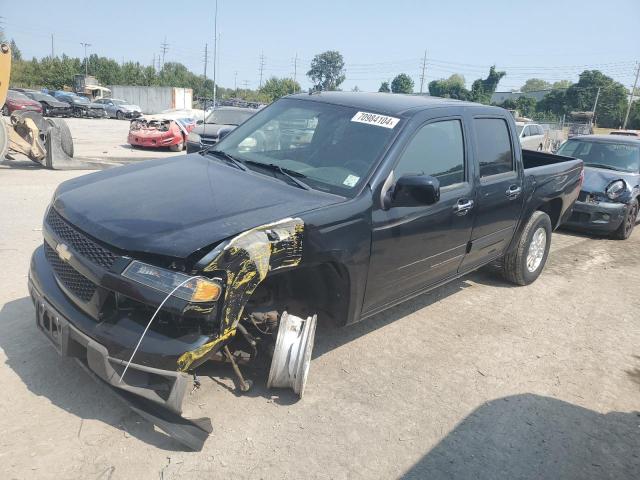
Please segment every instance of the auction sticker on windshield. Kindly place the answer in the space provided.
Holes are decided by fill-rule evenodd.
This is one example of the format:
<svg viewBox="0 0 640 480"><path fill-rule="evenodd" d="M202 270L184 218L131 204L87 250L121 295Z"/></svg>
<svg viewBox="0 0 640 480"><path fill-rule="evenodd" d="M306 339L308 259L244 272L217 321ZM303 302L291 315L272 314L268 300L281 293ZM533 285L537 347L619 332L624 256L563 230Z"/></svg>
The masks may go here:
<svg viewBox="0 0 640 480"><path fill-rule="evenodd" d="M361 123L378 126L391 129L394 128L400 119L394 117L376 114L375 113L365 112L360 111L355 114L351 120L353 122Z"/></svg>

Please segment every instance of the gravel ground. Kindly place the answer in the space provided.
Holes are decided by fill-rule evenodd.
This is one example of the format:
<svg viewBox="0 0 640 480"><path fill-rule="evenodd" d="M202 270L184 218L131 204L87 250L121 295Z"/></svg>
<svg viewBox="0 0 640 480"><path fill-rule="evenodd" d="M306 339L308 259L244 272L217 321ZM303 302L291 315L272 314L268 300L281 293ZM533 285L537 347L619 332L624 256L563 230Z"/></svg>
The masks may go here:
<svg viewBox="0 0 640 480"><path fill-rule="evenodd" d="M566 233L555 234L548 266L538 281L529 287L512 287L486 269L343 330L320 324L305 399L298 401L286 391L266 391L264 378L257 376L255 389L247 396L235 395L230 370L223 366L209 369L215 378L203 377L203 387L185 400L186 415L211 417L215 430L201 453L189 452L121 405L110 391L92 381L73 361L59 357L34 325L34 310L26 288L29 254L40 243L42 214L57 183L82 173L2 167L0 171L0 254L5 274L0 277L0 431L0 478L198 479L203 478L373 479L378 478L547 479L640 479L640 295L640 227L626 243Z"/></svg>

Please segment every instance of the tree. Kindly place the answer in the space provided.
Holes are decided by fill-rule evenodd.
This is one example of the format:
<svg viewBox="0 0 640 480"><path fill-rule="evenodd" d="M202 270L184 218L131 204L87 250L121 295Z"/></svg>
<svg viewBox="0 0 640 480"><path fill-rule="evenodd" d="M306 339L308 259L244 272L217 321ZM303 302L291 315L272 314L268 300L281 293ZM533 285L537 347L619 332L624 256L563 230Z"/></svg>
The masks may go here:
<svg viewBox="0 0 640 480"><path fill-rule="evenodd" d="M385 81L386 82L382 82L379 88L378 92L381 92L388 93L391 91L389 86L389 82Z"/></svg>
<svg viewBox="0 0 640 480"><path fill-rule="evenodd" d="M532 78L527 80L520 90L522 92L528 92L548 90L551 88L551 84L544 80L537 78Z"/></svg>
<svg viewBox="0 0 640 480"><path fill-rule="evenodd" d="M289 78L284 78L270 77L259 91L267 97L269 102L273 101L283 96L298 92L301 88L297 82Z"/></svg>
<svg viewBox="0 0 640 480"><path fill-rule="evenodd" d="M10 44L12 61L17 62L15 61L20 61L22 60L22 56L21 52L13 38L12 40L11 38Z"/></svg>
<svg viewBox="0 0 640 480"><path fill-rule="evenodd" d="M537 102L536 109L537 112L542 113L552 114L558 117L560 117L568 112L566 94L566 90L554 89L548 93L539 101Z"/></svg>
<svg viewBox="0 0 640 480"><path fill-rule="evenodd" d="M408 94L413 93L414 82L407 74L401 73L396 76L392 81L391 86L391 91L394 93L401 93Z"/></svg>
<svg viewBox="0 0 640 480"><path fill-rule="evenodd" d="M331 50L315 55L311 63L311 68L306 74L314 83L316 87L326 91L337 90L339 86L345 81L344 66L344 60L341 54L337 51Z"/></svg>
<svg viewBox="0 0 640 480"><path fill-rule="evenodd" d="M519 96L515 101L516 109L522 116L527 117L531 117L535 114L536 110L536 106L537 102L536 102L535 98L524 96Z"/></svg>
<svg viewBox="0 0 640 480"><path fill-rule="evenodd" d="M571 85L566 91L567 106L574 111L592 111L599 88L600 90L596 112L596 123L602 127L617 128L622 124L627 105L627 89L620 83L615 81L598 70L585 70L580 74L578 83Z"/></svg>
<svg viewBox="0 0 640 480"><path fill-rule="evenodd" d="M489 73L486 79L478 79L473 82L470 96L472 101L485 104L489 104L492 96L496 89L499 82L507 73L503 71L496 71L495 66L491 66Z"/></svg>
<svg viewBox="0 0 640 480"><path fill-rule="evenodd" d="M459 74L453 74L447 79L434 80L428 84L430 95L445 98L452 98L462 100L467 100L471 94L465 87L465 78Z"/></svg>
<svg viewBox="0 0 640 480"><path fill-rule="evenodd" d="M552 84L552 89L565 89L569 88L572 84L573 83L569 80L559 80L561 81L557 81Z"/></svg>

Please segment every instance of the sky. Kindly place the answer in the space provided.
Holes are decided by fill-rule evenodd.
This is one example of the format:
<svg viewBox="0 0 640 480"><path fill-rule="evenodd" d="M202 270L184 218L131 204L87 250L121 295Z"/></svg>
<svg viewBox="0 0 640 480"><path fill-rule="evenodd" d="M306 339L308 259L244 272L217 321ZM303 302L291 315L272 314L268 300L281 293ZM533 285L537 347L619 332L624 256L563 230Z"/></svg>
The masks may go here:
<svg viewBox="0 0 640 480"><path fill-rule="evenodd" d="M564 79L577 81L579 73L586 69L598 69L630 88L635 78L635 65L640 59L640 2L636 0L619 0L611 7L601 0L471 1L348 0L315 2L294 1L218 0L218 50L217 83L223 87L258 88L261 54L264 58L263 81L271 76L292 77L297 56L296 78L305 89L312 85L306 75L314 55L327 50L338 50L345 58L347 80L340 86L344 90L376 91L382 81L389 80L399 73L406 73L414 79L416 92L420 89L421 66L426 52L425 92L428 82L457 73L464 75L468 85L477 78L486 76L491 64L508 73L498 86L498 91L517 89L530 77L542 78L551 82ZM205 43L209 50L208 78L213 72L214 15L215 0L184 2L138 0L98 2L50 0L34 0L24 3L14 0L0 0L0 24L7 38L14 38L25 58L50 56L52 34L55 54L81 57L85 54L81 42L89 43L88 52L122 61L137 61L149 65L160 54L163 41L169 44L164 61L179 61L196 73L203 73Z"/></svg>

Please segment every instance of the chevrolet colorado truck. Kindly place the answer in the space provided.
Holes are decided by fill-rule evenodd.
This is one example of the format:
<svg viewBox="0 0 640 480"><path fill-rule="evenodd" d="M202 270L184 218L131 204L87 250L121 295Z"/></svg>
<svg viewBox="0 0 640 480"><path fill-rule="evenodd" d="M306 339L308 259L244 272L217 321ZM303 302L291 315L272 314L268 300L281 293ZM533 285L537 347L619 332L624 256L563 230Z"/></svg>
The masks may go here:
<svg viewBox="0 0 640 480"><path fill-rule="evenodd" d="M37 325L63 354L77 357L98 377L122 391L179 415L186 388L199 364L223 357L243 380L235 361L239 353L278 352L283 321L289 314L310 320L312 315L349 325L499 259L507 279L521 286L531 283L543 272L553 230L569 217L583 180L582 160L521 149L512 114L501 108L445 99L387 94L324 92L288 96L260 111L207 150L177 158L149 161L66 180L56 191L43 221L44 242L33 253L28 282L36 308ZM304 386L314 332L307 332L303 345L289 338L288 358L302 346L296 379Z"/></svg>

